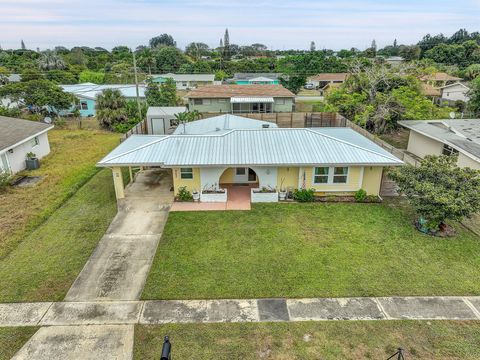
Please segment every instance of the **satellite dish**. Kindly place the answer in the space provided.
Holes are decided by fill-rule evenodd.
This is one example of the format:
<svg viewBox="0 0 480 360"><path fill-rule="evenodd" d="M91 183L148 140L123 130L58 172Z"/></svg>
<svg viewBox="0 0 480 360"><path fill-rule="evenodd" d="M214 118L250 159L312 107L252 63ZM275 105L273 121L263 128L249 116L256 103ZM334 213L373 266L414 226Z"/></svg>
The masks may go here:
<svg viewBox="0 0 480 360"><path fill-rule="evenodd" d="M456 115L456 113L454 112L450 112L449 115L451 119L455 119Z"/></svg>
<svg viewBox="0 0 480 360"><path fill-rule="evenodd" d="M50 124L52 123L52 119L51 118L47 116L48 117L45 117L43 121L45 122L43 123Z"/></svg>

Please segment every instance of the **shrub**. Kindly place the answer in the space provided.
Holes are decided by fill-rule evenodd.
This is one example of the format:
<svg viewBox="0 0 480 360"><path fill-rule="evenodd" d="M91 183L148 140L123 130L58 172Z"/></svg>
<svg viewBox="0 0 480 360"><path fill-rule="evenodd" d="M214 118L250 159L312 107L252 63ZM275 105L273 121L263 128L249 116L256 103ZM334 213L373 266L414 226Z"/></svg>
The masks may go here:
<svg viewBox="0 0 480 360"><path fill-rule="evenodd" d="M356 202L364 202L367 198L367 192L363 189L359 189L359 190L355 192L354 197Z"/></svg>
<svg viewBox="0 0 480 360"><path fill-rule="evenodd" d="M185 186L181 187L180 187L178 192L177 195L177 199L181 201L191 201L193 200L193 196L190 191L187 190Z"/></svg>
<svg viewBox="0 0 480 360"><path fill-rule="evenodd" d="M3 191L6 187L10 185L10 177L11 177L9 173L5 171L0 171L0 191Z"/></svg>
<svg viewBox="0 0 480 360"><path fill-rule="evenodd" d="M301 202L313 202L315 199L314 193L314 189L295 189L294 192L293 196L294 200Z"/></svg>

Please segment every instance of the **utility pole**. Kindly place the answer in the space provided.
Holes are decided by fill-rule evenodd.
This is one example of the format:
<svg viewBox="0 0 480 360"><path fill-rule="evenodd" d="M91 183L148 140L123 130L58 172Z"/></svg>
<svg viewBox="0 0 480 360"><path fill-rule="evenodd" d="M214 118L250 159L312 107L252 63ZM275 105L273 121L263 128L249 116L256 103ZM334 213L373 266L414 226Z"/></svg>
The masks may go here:
<svg viewBox="0 0 480 360"><path fill-rule="evenodd" d="M141 106L139 96L139 88L137 72L136 57L135 53L136 52L132 51L133 56L134 74L136 89L136 98L138 109L138 113L140 121L143 121L141 109Z"/></svg>

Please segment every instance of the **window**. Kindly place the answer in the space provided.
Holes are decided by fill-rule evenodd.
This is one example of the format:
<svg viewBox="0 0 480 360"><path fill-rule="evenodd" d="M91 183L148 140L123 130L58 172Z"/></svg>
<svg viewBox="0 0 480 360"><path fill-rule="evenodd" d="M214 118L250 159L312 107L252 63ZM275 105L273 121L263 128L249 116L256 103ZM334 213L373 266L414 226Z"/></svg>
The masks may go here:
<svg viewBox="0 0 480 360"><path fill-rule="evenodd" d="M328 183L329 177L329 167L315 167L314 170L314 183L317 184L324 184Z"/></svg>
<svg viewBox="0 0 480 360"><path fill-rule="evenodd" d="M245 175L246 173L246 169L244 168L236 168L236 175Z"/></svg>
<svg viewBox="0 0 480 360"><path fill-rule="evenodd" d="M203 99L193 99L194 105L202 105L203 103Z"/></svg>
<svg viewBox="0 0 480 360"><path fill-rule="evenodd" d="M348 169L348 167L336 167L334 168L333 179L333 183L347 183Z"/></svg>
<svg viewBox="0 0 480 360"><path fill-rule="evenodd" d="M181 179L193 179L193 168L181 168L180 171L181 175Z"/></svg>
<svg viewBox="0 0 480 360"><path fill-rule="evenodd" d="M38 137L34 137L32 140L32 147L34 147L38 145L39 145L39 139Z"/></svg>
<svg viewBox="0 0 480 360"><path fill-rule="evenodd" d="M211 104L211 100L209 99L203 99L203 103L204 105L208 105Z"/></svg>
<svg viewBox="0 0 480 360"><path fill-rule="evenodd" d="M87 101L80 101L80 110L88 110L88 105Z"/></svg>
<svg viewBox="0 0 480 360"><path fill-rule="evenodd" d="M185 87L189 86L188 85L188 83L186 82L182 82L182 86Z"/></svg>
<svg viewBox="0 0 480 360"><path fill-rule="evenodd" d="M453 148L448 145L444 144L442 152L443 155L451 156L452 155L458 154L458 150L457 150Z"/></svg>

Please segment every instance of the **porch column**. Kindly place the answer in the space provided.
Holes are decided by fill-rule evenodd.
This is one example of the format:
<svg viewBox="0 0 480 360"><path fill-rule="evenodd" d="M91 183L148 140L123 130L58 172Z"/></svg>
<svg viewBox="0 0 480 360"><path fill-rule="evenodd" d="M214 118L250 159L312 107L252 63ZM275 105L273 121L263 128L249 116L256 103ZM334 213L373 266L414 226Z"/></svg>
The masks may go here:
<svg viewBox="0 0 480 360"><path fill-rule="evenodd" d="M120 167L113 167L112 170L114 185L116 197L117 200L125 198L124 187L124 186L121 169Z"/></svg>

